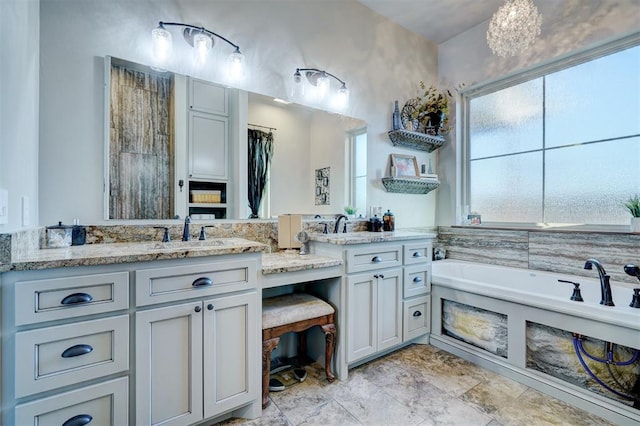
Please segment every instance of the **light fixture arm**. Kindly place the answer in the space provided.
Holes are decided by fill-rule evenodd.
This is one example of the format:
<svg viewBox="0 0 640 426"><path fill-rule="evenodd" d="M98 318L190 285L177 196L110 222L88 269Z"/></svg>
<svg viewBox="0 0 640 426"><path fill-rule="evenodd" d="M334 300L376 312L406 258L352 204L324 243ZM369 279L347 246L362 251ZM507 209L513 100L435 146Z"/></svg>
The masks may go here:
<svg viewBox="0 0 640 426"><path fill-rule="evenodd" d="M329 76L332 77L342 84L342 86L346 87L346 82L341 79L333 74L326 71L315 68L297 68L295 73L294 75L298 74L299 75L301 71L305 72L310 71L321 73Z"/></svg>
<svg viewBox="0 0 640 426"><path fill-rule="evenodd" d="M199 31L200 31L210 36L214 36L224 41L230 45L235 48L235 52L240 52L239 45L232 42L226 38L222 36L203 27L194 26L194 25L180 23L159 21L159 27L163 28L165 26L177 26Z"/></svg>

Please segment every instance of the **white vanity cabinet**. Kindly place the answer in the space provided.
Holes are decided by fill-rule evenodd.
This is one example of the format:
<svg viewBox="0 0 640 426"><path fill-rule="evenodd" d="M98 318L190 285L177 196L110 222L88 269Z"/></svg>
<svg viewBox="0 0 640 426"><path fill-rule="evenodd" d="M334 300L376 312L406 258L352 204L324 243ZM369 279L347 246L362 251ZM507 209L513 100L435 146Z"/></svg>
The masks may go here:
<svg viewBox="0 0 640 426"><path fill-rule="evenodd" d="M431 239L427 238L404 240L391 238L391 241L353 244L339 244L340 239L337 235L334 242L313 241L313 251L318 254L343 257L346 288L346 362L350 365L370 359L389 350L429 334L430 301L429 301L431 270Z"/></svg>
<svg viewBox="0 0 640 426"><path fill-rule="evenodd" d="M5 273L2 277L2 338L3 342L2 367L2 424L61 424L73 420L82 425L89 420L96 424L127 424L129 420L129 343L130 333L129 314L129 275L127 271L102 268L96 269L82 267Z"/></svg>
<svg viewBox="0 0 640 426"><path fill-rule="evenodd" d="M192 424L253 403L259 409L259 358L258 312L260 307L257 295L257 262L254 257L246 260L215 260L211 262L175 267L136 270L136 304L138 308L135 315L136 355L136 425L185 425Z"/></svg>

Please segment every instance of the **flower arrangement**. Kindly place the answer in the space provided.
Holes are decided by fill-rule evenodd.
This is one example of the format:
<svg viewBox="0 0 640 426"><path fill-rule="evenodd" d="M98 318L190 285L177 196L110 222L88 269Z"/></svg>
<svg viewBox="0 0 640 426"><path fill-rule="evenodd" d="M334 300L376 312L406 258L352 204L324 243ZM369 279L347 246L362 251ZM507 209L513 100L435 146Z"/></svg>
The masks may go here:
<svg viewBox="0 0 640 426"><path fill-rule="evenodd" d="M418 94L416 97L417 104L415 109L412 113L412 119L416 119L421 123L421 127L428 131L433 128L436 135L440 132L446 132L450 130L448 125L449 121L448 115L449 111L449 103L452 97L450 90L440 91L435 86L427 86L424 82L420 80Z"/></svg>
<svg viewBox="0 0 640 426"><path fill-rule="evenodd" d="M640 218L640 198L637 193L636 195L629 198L624 204L624 205L628 210L632 216L636 218Z"/></svg>

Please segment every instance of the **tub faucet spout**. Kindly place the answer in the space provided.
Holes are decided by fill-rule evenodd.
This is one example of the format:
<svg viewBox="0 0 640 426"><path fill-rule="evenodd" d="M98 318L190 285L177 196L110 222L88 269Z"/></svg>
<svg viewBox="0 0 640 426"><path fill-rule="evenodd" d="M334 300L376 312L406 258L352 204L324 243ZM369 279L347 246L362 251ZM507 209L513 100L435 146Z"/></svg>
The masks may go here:
<svg viewBox="0 0 640 426"><path fill-rule="evenodd" d="M584 269L590 270L595 266L598 272L601 286L601 299L600 304L607 306L615 306L612 297L610 282L610 276L606 272L601 263L596 259L589 259L585 262Z"/></svg>

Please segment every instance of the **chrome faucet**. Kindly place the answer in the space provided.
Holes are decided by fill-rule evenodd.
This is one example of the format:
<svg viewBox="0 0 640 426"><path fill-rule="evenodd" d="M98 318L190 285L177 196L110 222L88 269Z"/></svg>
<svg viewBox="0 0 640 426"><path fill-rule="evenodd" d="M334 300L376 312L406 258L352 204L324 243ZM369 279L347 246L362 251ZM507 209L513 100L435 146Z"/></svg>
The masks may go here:
<svg viewBox="0 0 640 426"><path fill-rule="evenodd" d="M334 233L338 233L340 228L339 227L340 223L342 219L347 220L347 216L343 214L339 214L336 218L335 226L334 229ZM343 230L343 232L346 232L346 223L345 226Z"/></svg>
<svg viewBox="0 0 640 426"><path fill-rule="evenodd" d="M597 268L599 276L601 287L601 299L600 304L607 306L615 306L612 297L610 282L610 276L606 272L601 263L596 259L589 259L585 262L584 269L591 270L594 265Z"/></svg>
<svg viewBox="0 0 640 426"><path fill-rule="evenodd" d="M189 223L190 225L191 220L189 216L186 216L185 219L182 237L182 241L189 241L190 239L190 228Z"/></svg>

